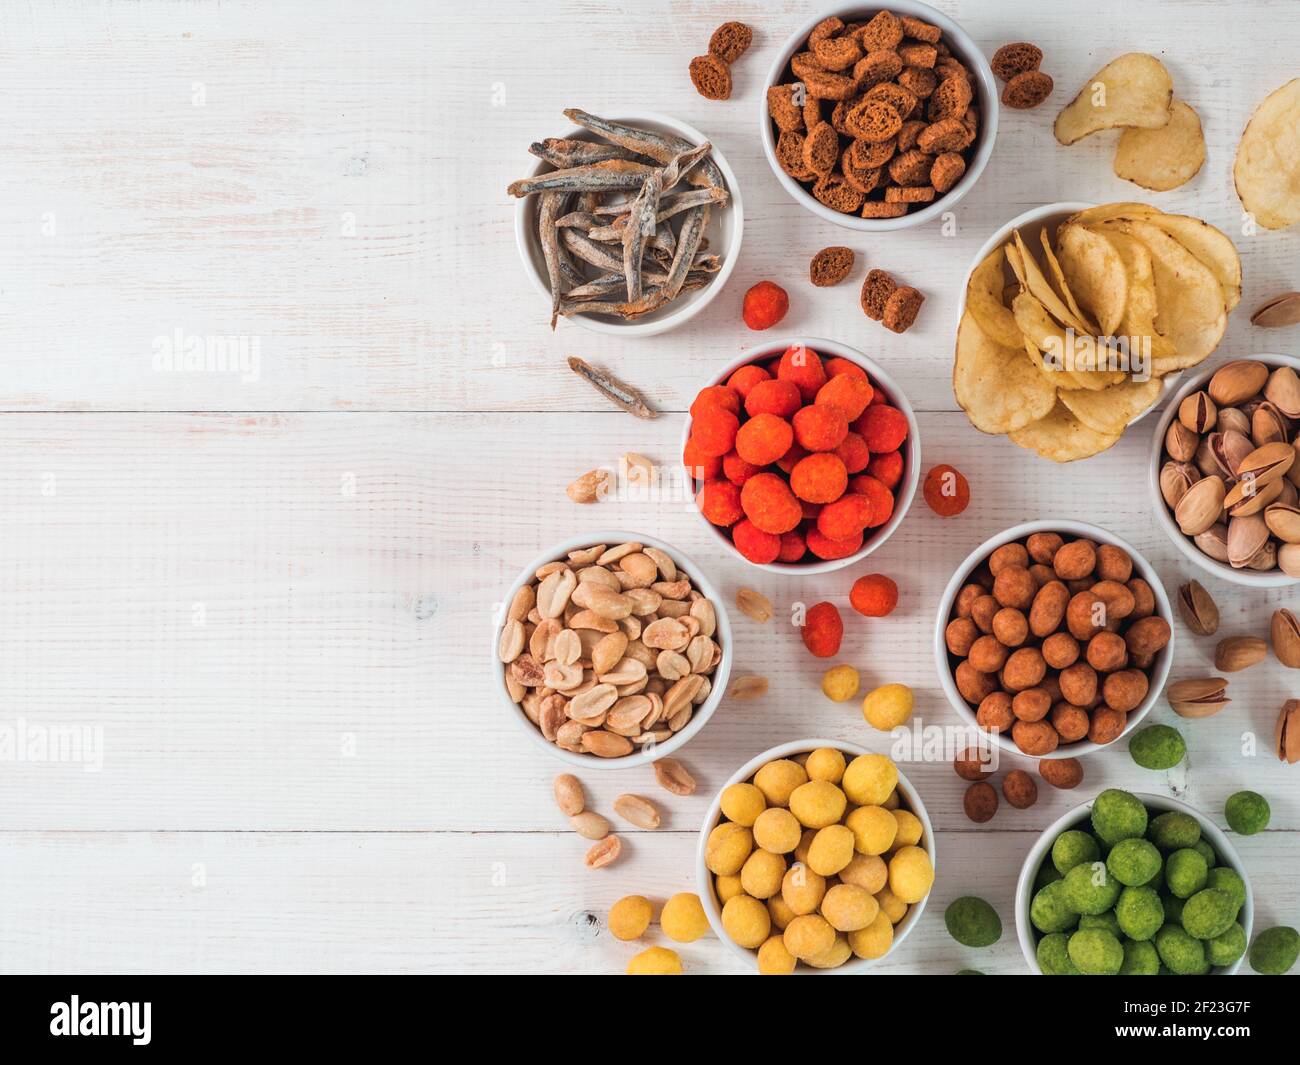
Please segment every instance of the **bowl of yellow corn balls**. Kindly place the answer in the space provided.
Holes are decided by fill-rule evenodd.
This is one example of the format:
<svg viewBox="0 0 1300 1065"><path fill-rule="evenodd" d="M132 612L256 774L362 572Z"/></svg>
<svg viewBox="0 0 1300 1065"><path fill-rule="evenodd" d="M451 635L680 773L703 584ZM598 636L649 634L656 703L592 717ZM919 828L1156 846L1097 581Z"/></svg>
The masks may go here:
<svg viewBox="0 0 1300 1065"><path fill-rule="evenodd" d="M762 974L863 972L889 953L919 920L936 875L933 828L918 794L890 758L838 740L806 739L773 747L741 767L714 798L702 826L697 849L697 879L705 914L717 937Z"/></svg>

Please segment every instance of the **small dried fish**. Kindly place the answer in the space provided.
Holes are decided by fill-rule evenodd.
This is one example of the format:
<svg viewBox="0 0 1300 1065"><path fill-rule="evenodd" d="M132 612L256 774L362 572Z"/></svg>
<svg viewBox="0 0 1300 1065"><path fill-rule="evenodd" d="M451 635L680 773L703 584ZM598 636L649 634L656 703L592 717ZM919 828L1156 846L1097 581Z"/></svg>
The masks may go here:
<svg viewBox="0 0 1300 1065"><path fill-rule="evenodd" d="M633 202L628 222L623 231L623 264L628 302L634 303L640 300L642 295L642 261L647 241L654 237L656 232L655 218L657 213L659 198L665 183L666 170L656 170L647 176L637 197Z"/></svg>
<svg viewBox="0 0 1300 1065"><path fill-rule="evenodd" d="M597 369L578 357L568 357L567 362L571 370L587 381L598 391L617 406L636 417L649 420L657 417L657 413L649 406L636 389L609 374Z"/></svg>
<svg viewBox="0 0 1300 1065"><path fill-rule="evenodd" d="M576 257L593 265L605 272L614 272L623 275L623 264L621 256L615 254L606 247L592 241L575 229L568 228L560 231L564 244Z"/></svg>
<svg viewBox="0 0 1300 1065"><path fill-rule="evenodd" d="M565 116L575 123L634 153L644 155L663 165L668 163L672 157L693 147L687 141L674 135L663 135L628 125L610 121L575 108L564 110ZM721 188L725 188L725 182L716 164L711 159L703 161L698 173L692 175L688 180L694 185L711 185Z"/></svg>
<svg viewBox="0 0 1300 1065"><path fill-rule="evenodd" d="M593 213L581 211L572 211L557 218L554 223L557 228L576 228L590 234L594 228L606 228L600 218Z"/></svg>
<svg viewBox="0 0 1300 1065"><path fill-rule="evenodd" d="M586 165L613 159L631 159L633 154L619 145L561 138L548 138L530 145L529 152L558 169L564 169Z"/></svg>
<svg viewBox="0 0 1300 1065"><path fill-rule="evenodd" d="M548 276L551 299L551 327L554 331L559 312L561 293L560 249L555 219L557 214L568 197L568 193L560 191L549 191L542 194L538 214L539 235Z"/></svg>
<svg viewBox="0 0 1300 1065"><path fill-rule="evenodd" d="M658 220L662 221L692 207L707 204L725 204L729 197L725 189L713 187L690 190L662 200ZM626 213L629 205L627 200L598 205L592 212L602 217L618 216Z"/></svg>
<svg viewBox="0 0 1300 1065"><path fill-rule="evenodd" d="M534 177L513 182L508 186L507 193L514 197L522 197L537 192L548 190L587 192L640 188L647 174L654 170L651 166L627 160L615 159L584 166L551 171Z"/></svg>
<svg viewBox="0 0 1300 1065"><path fill-rule="evenodd" d="M665 288L667 299L675 298L679 293L685 281L696 252L701 245L704 231L707 225L710 210L708 206L701 206L692 209L687 213L679 234L676 252Z"/></svg>

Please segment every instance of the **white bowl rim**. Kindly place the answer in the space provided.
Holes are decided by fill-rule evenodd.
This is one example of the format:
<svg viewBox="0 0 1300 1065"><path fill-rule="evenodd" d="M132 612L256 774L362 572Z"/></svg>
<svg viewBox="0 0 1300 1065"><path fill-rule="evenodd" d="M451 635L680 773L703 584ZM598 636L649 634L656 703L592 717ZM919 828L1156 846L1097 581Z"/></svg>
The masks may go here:
<svg viewBox="0 0 1300 1065"><path fill-rule="evenodd" d="M1127 715L1124 731L1109 743L1101 746L1088 739L1058 746L1054 752L1040 756L1027 755L1019 749L1009 735L998 732L986 733L1001 749L1014 756L1035 761L1079 757L1113 748L1148 715L1163 691L1172 663L1175 635L1172 608L1158 574L1146 558L1124 539L1098 526L1069 519L1041 519L1014 526L990 537L972 551L954 571L941 598L936 619L934 646L937 671L944 693L963 721L973 729L979 729L975 714L958 691L948 659L945 632L956 597L972 571L997 547L1037 532L1068 533L1119 547L1127 552L1140 576L1150 585L1156 602L1156 613L1170 624L1170 640L1157 656L1147 695L1139 706Z"/></svg>
<svg viewBox="0 0 1300 1065"><path fill-rule="evenodd" d="M751 967L755 964L755 952L737 945L726 933L721 923L721 910L713 890L712 876L705 863L707 837L720 819L722 793L733 784L748 780L763 765L770 761L823 748L833 748L855 758L861 755L880 753L847 741L821 738L790 741L771 748L753 757L727 779L715 794L699 831L696 850L696 876L698 892L711 928L720 941ZM879 959L852 958L839 967L823 970L800 965L795 972L810 975L834 974L847 975L866 971L890 955L917 924L934 888L921 901L910 906L908 912L894 929L894 936L889 951ZM899 768L897 786L909 809L922 823L923 841L937 880L938 863L933 826L917 789Z"/></svg>
<svg viewBox="0 0 1300 1065"><path fill-rule="evenodd" d="M895 495L895 506L889 521L879 527L858 552L844 558L806 563L756 563L744 557L718 527L709 522L693 503L690 508L731 557L739 558L748 565L779 575L808 575L833 572L862 561L887 541L901 524L913 502L920 475L919 423L903 390L882 367L860 351L845 344L824 338L791 336L762 342L731 361L703 387L724 383L739 368L771 357L795 345L805 346L822 355L845 358L861 366L874 381L878 380L889 395L890 403L904 414L909 426L907 469ZM679 461L689 437L692 420L688 410L684 423L678 451Z"/></svg>
<svg viewBox="0 0 1300 1065"><path fill-rule="evenodd" d="M699 732L711 717L724 697L734 656L733 638L727 607L717 587L693 558L663 540L642 534L623 531L596 530L567 538L538 555L515 579L498 607L499 617L493 621L490 661L500 699L511 716L537 746L569 765L592 770L618 770L649 764L678 750ZM716 619L715 639L723 649L722 658L711 677L711 691L706 701L696 708L689 723L679 732L666 741L619 758L604 758L565 751L547 740L511 698L505 686L504 673L497 651L506 611L518 589L544 564L561 558L569 551L601 543L612 545L634 542L663 550L692 578L694 585L714 604Z"/></svg>
<svg viewBox="0 0 1300 1065"><path fill-rule="evenodd" d="M1288 366L1300 373L1300 358L1277 353L1228 357L1212 366L1199 368L1170 398L1153 434L1149 464L1149 491L1157 522L1182 554L1209 575L1241 586L1257 588L1284 588L1300 583L1300 578L1289 577L1280 570L1264 572L1233 568L1206 555L1179 529L1164 501L1159 482L1164 437L1178 410L1179 405L1186 396L1202 388L1222 366L1234 361L1258 361L1275 366Z"/></svg>
<svg viewBox="0 0 1300 1065"><path fill-rule="evenodd" d="M652 320L626 323L606 320L585 314L575 315L569 320L590 331L625 336L646 336L659 335L687 321L703 310L724 288L737 263L743 235L743 205L739 182L718 145L710 141L713 147L710 157L720 170L727 184L729 199L724 209L730 213L731 233L720 270L698 296L673 312ZM529 196L516 200L514 226L517 247L526 272L539 292L549 301L550 293L547 281L537 270L530 251L536 239L527 223ZM632 109L614 109L613 120L625 123L659 125L696 144L704 143L708 138L696 128L682 121L657 112ZM560 137L584 139L591 136L590 130L570 125ZM538 159L529 176L543 172L550 165Z"/></svg>
<svg viewBox="0 0 1300 1065"><path fill-rule="evenodd" d="M811 18L784 42L763 83L759 117L764 155L775 177L796 202L819 217L836 225L861 232L889 232L920 225L953 209L977 183L991 157L996 138L1000 111L999 95L990 64L982 50L956 21L930 6L913 0L898 0L892 4L874 7L858 3L840 4ZM886 9L931 23L942 29L955 55L975 71L986 104L982 105L980 143L964 175L950 191L923 208L892 219L869 219L834 211L822 204L781 168L775 154L775 140L767 107L766 89L778 83L784 69L815 26L828 17L875 13Z"/></svg>
<svg viewBox="0 0 1300 1065"><path fill-rule="evenodd" d="M1043 975L1037 961L1032 923L1029 919L1029 909L1033 893L1033 884L1039 870L1057 836L1080 821L1091 810L1096 796L1064 813L1041 833L1024 860L1017 882L1015 898L1015 915L1018 940L1032 974ZM1238 917L1249 945L1253 929L1253 891L1248 871L1228 836L1208 818L1192 807L1170 797L1142 792L1128 792L1149 806L1165 811L1185 812L1194 817L1214 846L1219 859L1229 864L1242 879L1246 889L1246 898ZM1235 975L1246 956L1243 952L1242 957L1228 967L1218 967L1210 975Z"/></svg>

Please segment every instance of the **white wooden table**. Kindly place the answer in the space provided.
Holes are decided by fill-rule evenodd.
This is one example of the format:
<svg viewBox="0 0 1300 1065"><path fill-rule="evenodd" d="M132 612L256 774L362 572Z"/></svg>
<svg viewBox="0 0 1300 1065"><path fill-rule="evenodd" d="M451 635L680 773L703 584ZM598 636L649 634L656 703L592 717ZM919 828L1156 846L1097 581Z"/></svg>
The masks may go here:
<svg viewBox="0 0 1300 1065"><path fill-rule="evenodd" d="M777 603L846 598L852 576L883 570L903 589L898 612L879 623L852 618L841 657L862 669L865 684L908 682L923 720L952 724L929 653L937 597L953 566L982 538L1026 517L1062 516L1101 523L1147 552L1170 588L1195 574L1154 525L1144 483L1151 419L1102 457L1061 470L969 427L948 386L955 303L968 258L997 224L1039 202L1133 198L1140 191L1110 175L1111 137L1060 148L1049 133L1054 113L1101 63L1132 47L1158 53L1204 121L1210 157L1192 184L1155 200L1237 232L1240 210L1228 178L1237 134L1262 95L1296 74L1300 15L1277 4L1098 0L1087 23L1075 4L938 0L986 50L1026 37L1042 45L1058 91L1039 111L1003 113L996 154L947 238L932 227L866 240L812 218L782 192L759 153L757 103L773 52L815 3L536 4L116 3L0 4L0 325L4 372L0 390L0 725L17 735L82 725L103 738L102 763L0 761L0 969L7 971L439 971L620 972L636 948L608 936L603 914L617 896L692 890L695 832L713 790L738 764L779 741L820 734L886 749L887 738L818 692L819 668L789 626L736 620L736 670L770 676L771 692L758 703L725 704L682 756L702 785L688 800L657 791L650 769L583 776L597 810L625 790L652 795L667 811L663 830L623 833L629 852L616 866L592 873L549 798L557 765L524 741L495 700L487 651L493 608L520 567L546 544L597 525L646 529L696 555L728 593L752 584ZM673 462L685 404L713 369L755 340L738 321L741 293L760 277L785 284L794 304L782 330L839 338L878 358L901 380L920 416L924 462L953 461L969 476L975 499L960 519L940 521L919 500L897 535L864 566L830 578L775 580L725 557L683 508L614 504L580 510L563 495L572 476L632 450ZM506 183L529 169L528 142L561 130L563 107L660 109L702 128L726 153L744 187L746 240L728 290L684 329L661 338L620 341L563 322L554 334L516 256ZM1296 680L1273 662L1233 679L1234 704L1215 720L1187 723L1188 761L1169 775L1140 771L1121 748L1088 759L1086 785L976 827L961 815L962 786L946 763L907 766L938 828L940 876L919 929L880 968L884 972L1023 971L1011 904L1013 880L1035 835L1069 806L1107 785L1174 793L1221 822L1224 796L1245 786L1265 792L1274 807L1270 831L1238 842L1255 884L1259 924L1300 923L1300 779L1267 754L1275 713ZM1246 292L1218 358L1295 344L1296 334L1253 331L1246 316L1266 296L1295 287L1300 232L1240 238ZM691 91L685 65L726 17L752 23L759 39L736 67L735 99L709 103ZM881 266L928 294L917 327L897 338L861 316L856 296L863 269ZM171 372L157 353L177 334L255 339L256 373ZM569 353L608 365L644 388L665 416L645 424L610 409L562 366ZM990 899L1004 918L1003 941L979 953L950 941L940 918L949 899L973 891ZM1296 595L1248 595L1208 579L1227 633L1266 632L1268 611ZM828 243L850 243L860 255L852 283L816 291L805 280L809 255ZM1206 672L1213 645L1179 629L1175 676ZM690 972L739 968L711 937L681 949Z"/></svg>

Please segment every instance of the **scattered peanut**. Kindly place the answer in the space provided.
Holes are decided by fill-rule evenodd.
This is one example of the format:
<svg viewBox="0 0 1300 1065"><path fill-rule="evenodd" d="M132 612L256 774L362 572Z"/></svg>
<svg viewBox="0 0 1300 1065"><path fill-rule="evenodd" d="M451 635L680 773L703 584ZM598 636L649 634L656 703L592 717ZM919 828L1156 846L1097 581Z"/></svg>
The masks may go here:
<svg viewBox="0 0 1300 1065"><path fill-rule="evenodd" d="M654 768L656 779L660 786L674 795L683 796L692 794L696 789L696 782L690 773L676 760L672 758L664 758L654 762Z"/></svg>

